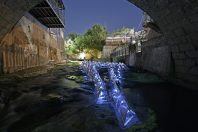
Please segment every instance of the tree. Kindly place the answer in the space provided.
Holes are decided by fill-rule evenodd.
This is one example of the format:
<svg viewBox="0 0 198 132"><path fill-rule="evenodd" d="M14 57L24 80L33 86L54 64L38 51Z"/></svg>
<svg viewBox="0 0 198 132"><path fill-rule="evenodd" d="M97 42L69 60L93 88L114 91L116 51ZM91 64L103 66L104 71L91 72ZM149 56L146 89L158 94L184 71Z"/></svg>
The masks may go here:
<svg viewBox="0 0 198 132"><path fill-rule="evenodd" d="M77 35L76 33L72 33L67 36L67 39L71 39L73 42L73 43L68 50L71 50L66 52L69 52L74 54L78 54L82 52L86 52L90 54L94 57L96 57L96 53L97 55L100 50L101 52L104 45L105 45L105 41L107 36L107 33L106 28L101 25L97 24L96 24L86 31L85 34L81 35Z"/></svg>
<svg viewBox="0 0 198 132"><path fill-rule="evenodd" d="M78 54L77 47L76 49L77 45L76 46L75 42L76 39L79 35L75 33L71 33L67 35L66 40L65 51L68 56L72 56L74 54Z"/></svg>
<svg viewBox="0 0 198 132"><path fill-rule="evenodd" d="M91 29L87 30L88 31L84 34L85 38L85 41L87 45L86 44L86 48L91 49L98 49L96 50L102 51L102 49L105 44L105 40L107 36L107 32L105 27L101 25L95 24L97 25L94 25Z"/></svg>
<svg viewBox="0 0 198 132"><path fill-rule="evenodd" d="M85 45L86 45L84 36L78 36L75 40L74 45L76 46L76 50L78 50L79 54L81 51L82 53L85 48L86 48Z"/></svg>
<svg viewBox="0 0 198 132"><path fill-rule="evenodd" d="M70 33L69 35L68 33L67 39L71 39L73 42L79 35L76 33Z"/></svg>

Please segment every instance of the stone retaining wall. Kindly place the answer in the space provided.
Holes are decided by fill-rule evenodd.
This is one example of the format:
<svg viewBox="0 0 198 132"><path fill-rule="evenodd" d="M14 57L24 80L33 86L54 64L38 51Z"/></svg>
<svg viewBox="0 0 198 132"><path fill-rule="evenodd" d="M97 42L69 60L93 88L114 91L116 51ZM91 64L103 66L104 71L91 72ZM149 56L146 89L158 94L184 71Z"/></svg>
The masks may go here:
<svg viewBox="0 0 198 132"><path fill-rule="evenodd" d="M58 63L62 60L61 55L61 45L65 44L64 43L64 40L57 34L53 35L52 37L51 33L52 32L40 23L32 16L28 13L27 12L13 28L2 40L0 44L0 70L0 74L5 73L11 73L35 67L43 66L48 64L50 60L54 60L53 61ZM59 31L57 28L57 32Z"/></svg>

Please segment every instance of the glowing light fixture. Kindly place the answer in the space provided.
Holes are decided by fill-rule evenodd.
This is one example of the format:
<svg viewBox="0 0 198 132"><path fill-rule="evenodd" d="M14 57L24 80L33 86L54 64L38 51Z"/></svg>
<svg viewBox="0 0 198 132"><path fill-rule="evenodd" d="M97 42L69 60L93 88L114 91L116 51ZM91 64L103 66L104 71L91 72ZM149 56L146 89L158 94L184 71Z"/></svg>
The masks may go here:
<svg viewBox="0 0 198 132"><path fill-rule="evenodd" d="M134 40L131 42L134 44L137 42Z"/></svg>
<svg viewBox="0 0 198 132"><path fill-rule="evenodd" d="M122 89L122 71L127 68L126 67L123 63L104 63L96 62L84 61L81 66L83 72L86 73L90 81L93 81L95 87L94 92L97 98L96 104L103 104L109 102L111 103L114 109L121 128L127 128L137 123L138 121L138 119L136 113L129 107L127 102L123 94ZM101 78L98 72L98 70L101 68L106 68L108 69L109 77L110 90L107 90L104 82Z"/></svg>
<svg viewBox="0 0 198 132"><path fill-rule="evenodd" d="M129 107L123 94L121 90L121 85L118 84L122 81L116 82L118 81L114 78L118 78L117 77L114 71L114 68L109 68L109 74L111 89L111 93L110 95L113 101L112 100L112 104L115 110L117 118L119 121L120 126L123 128L127 128L131 126L132 125L136 124L138 121L138 119L135 112ZM121 73L121 69L119 65L118 68L118 73Z"/></svg>
<svg viewBox="0 0 198 132"><path fill-rule="evenodd" d="M80 52L79 59L84 59L85 57L85 53L83 51L81 54Z"/></svg>

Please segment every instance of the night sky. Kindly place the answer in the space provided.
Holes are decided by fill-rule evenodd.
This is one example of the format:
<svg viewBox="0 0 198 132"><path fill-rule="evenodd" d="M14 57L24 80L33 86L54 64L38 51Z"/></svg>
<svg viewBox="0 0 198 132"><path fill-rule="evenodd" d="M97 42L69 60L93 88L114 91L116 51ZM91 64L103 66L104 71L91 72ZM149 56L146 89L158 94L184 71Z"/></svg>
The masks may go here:
<svg viewBox="0 0 198 132"><path fill-rule="evenodd" d="M142 17L143 13L141 10L126 0L63 0L65 4L66 9L65 13L66 17L66 30L65 28L66 34L73 32L75 32L81 34L83 33L94 24L101 24L105 26L109 32L111 32L117 29L119 29L123 27L133 28L133 27L137 30L138 27Z"/></svg>

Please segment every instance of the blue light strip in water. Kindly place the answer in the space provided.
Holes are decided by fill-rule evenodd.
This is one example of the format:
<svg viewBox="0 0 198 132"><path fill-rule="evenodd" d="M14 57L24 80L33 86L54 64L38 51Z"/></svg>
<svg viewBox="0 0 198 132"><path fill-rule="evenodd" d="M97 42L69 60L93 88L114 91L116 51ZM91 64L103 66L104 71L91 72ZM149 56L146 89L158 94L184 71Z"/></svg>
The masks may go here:
<svg viewBox="0 0 198 132"><path fill-rule="evenodd" d="M88 74L89 80L94 82L95 88L94 92L97 98L96 104L103 104L107 102L108 100L108 96L105 84L101 78L97 70L97 68L99 65L99 63L91 62L83 62L83 64L81 66L84 72L86 72L87 76Z"/></svg>
<svg viewBox="0 0 198 132"><path fill-rule="evenodd" d="M93 73L94 80L93 78L93 80L95 84L95 90L96 88L95 92L96 90L96 95L98 99L97 102L97 104L102 104L108 101L108 94L107 93L105 84L101 78L97 70L96 69L95 67L93 70L94 75Z"/></svg>
<svg viewBox="0 0 198 132"><path fill-rule="evenodd" d="M95 86L95 95L97 96L97 100L96 103L98 104L102 104L106 103L109 99L108 96L108 92L105 85L104 81L101 78L98 72L98 69L103 68L108 68L110 81L109 80L111 88L109 92L109 95L111 99L111 103L114 109L121 128L127 128L137 123L138 121L138 119L136 113L129 107L125 98L122 91L122 85L121 87L122 81L122 71L127 67L122 63L109 63L89 62L83 62L81 66L82 69L84 73L86 73L90 81L93 81ZM115 72L116 70L116 74Z"/></svg>
<svg viewBox="0 0 198 132"><path fill-rule="evenodd" d="M127 128L131 126L132 125L136 124L138 121L138 119L136 113L130 108L129 107L124 96L121 91L122 90L120 86L122 86L118 84L121 82L117 80L117 77L114 71L114 68L109 68L109 73L111 89L110 94L112 100L112 104L114 108L116 115L119 121L120 126L123 128Z"/></svg>

